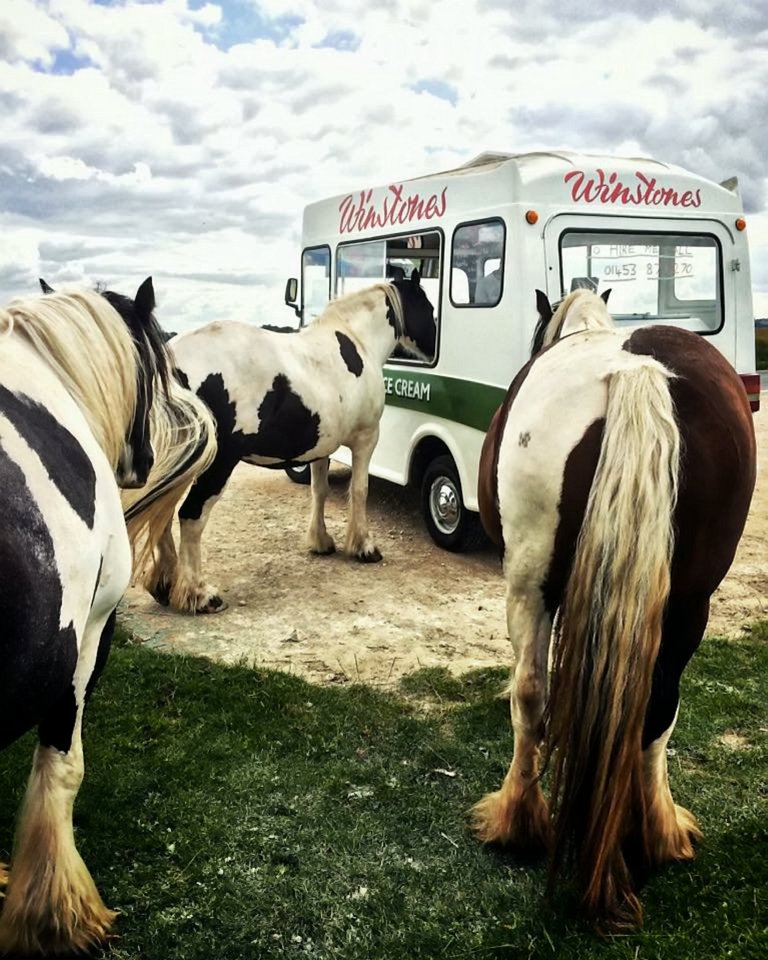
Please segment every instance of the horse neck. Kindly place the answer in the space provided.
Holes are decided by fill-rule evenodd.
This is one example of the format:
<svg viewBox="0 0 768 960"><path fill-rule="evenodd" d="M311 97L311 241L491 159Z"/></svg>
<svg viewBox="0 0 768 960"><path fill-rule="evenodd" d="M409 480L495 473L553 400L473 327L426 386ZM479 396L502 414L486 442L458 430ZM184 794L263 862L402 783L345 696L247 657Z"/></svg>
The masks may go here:
<svg viewBox="0 0 768 960"><path fill-rule="evenodd" d="M549 322L544 337L544 345L548 345L566 336L591 330L614 330L614 323L603 301L597 295L587 295L577 290L566 297Z"/></svg>
<svg viewBox="0 0 768 960"><path fill-rule="evenodd" d="M358 304L344 304L345 308L339 318L369 354L383 364L391 353L397 341L397 337L388 315L389 302L383 287L365 291ZM343 299L339 304L343 304Z"/></svg>
<svg viewBox="0 0 768 960"><path fill-rule="evenodd" d="M597 313L583 312L579 312L575 315L566 317L558 334L558 339L575 333L579 333L591 330L609 330L613 329L613 325L608 314L602 315Z"/></svg>

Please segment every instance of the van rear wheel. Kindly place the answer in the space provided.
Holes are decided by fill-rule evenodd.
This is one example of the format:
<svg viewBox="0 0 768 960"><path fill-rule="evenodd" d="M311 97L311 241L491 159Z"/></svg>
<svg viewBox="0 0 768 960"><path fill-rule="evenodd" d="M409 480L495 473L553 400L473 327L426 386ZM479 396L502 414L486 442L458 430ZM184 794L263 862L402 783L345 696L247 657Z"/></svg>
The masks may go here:
<svg viewBox="0 0 768 960"><path fill-rule="evenodd" d="M482 542L483 534L478 515L468 510L464 505L458 471L452 458L448 455L442 455L432 460L424 474L421 487L421 509L428 532L437 545L452 552L461 552L474 548Z"/></svg>

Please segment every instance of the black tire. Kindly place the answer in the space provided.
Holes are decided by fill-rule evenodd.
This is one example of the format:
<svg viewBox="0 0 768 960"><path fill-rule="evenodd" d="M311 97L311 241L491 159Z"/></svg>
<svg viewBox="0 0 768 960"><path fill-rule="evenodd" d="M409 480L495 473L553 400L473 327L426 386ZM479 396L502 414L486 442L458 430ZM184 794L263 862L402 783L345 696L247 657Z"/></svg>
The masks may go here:
<svg viewBox="0 0 768 960"><path fill-rule="evenodd" d="M302 485L309 485L311 482L311 474L310 463L298 464L284 467L285 472L290 479L295 483Z"/></svg>
<svg viewBox="0 0 768 960"><path fill-rule="evenodd" d="M464 505L458 472L451 456L441 455L432 460L424 474L421 487L421 508L426 527L433 541L442 548L454 552L464 552L479 546L483 541L484 535L478 514L468 510Z"/></svg>

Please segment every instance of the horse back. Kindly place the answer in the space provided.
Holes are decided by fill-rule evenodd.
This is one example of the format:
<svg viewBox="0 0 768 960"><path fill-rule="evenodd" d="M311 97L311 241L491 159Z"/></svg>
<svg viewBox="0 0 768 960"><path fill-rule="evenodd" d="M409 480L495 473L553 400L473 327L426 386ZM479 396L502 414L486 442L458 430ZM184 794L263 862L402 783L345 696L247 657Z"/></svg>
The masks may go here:
<svg viewBox="0 0 768 960"><path fill-rule="evenodd" d="M238 323L220 323L183 335L172 342L174 360L186 383L206 403L216 419L220 454L233 458L259 462L288 462L328 455L362 425L379 419L385 399L381 367L372 363L361 346L331 325L312 325L292 335Z"/></svg>
<svg viewBox="0 0 768 960"><path fill-rule="evenodd" d="M741 380L724 357L701 336L670 326L657 325L614 333L573 335L540 352L518 375L486 439L481 465L481 517L492 538L504 526L524 538L529 527L552 527L552 554L543 585L549 609L557 606L584 513L602 443L604 408L600 395L606 388L612 371L624 366L621 355L650 356L670 372L669 387L682 444L678 497L674 523L676 533L672 569L673 589L682 595L710 595L724 577L732 561L746 521L755 480L755 444L753 419ZM543 496L554 482L558 493Z"/></svg>
<svg viewBox="0 0 768 960"><path fill-rule="evenodd" d="M675 589L685 593L701 592L710 595L724 577L732 561L746 522L756 477L756 447L753 418L742 382L726 359L701 336L670 326L653 326L635 330L626 340L624 348L635 354L652 356L674 374L670 387L682 444L678 499L675 518L676 540L672 577Z"/></svg>

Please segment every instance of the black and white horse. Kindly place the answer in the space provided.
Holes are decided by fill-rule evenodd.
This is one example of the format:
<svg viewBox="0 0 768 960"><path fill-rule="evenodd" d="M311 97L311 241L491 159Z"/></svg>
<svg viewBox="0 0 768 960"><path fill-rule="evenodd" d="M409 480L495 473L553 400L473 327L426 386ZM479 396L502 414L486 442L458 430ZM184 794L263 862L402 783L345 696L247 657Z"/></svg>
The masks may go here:
<svg viewBox="0 0 768 960"><path fill-rule="evenodd" d="M352 451L352 472L345 552L366 563L382 559L368 528L366 513L369 461L377 441L385 397L382 365L398 343L420 358L434 357L436 333L434 311L415 271L410 279L377 284L332 301L310 325L293 334L277 333L240 322L215 322L170 341L178 376L208 405L217 423L218 454L209 469L199 476L179 511L180 543L178 556L169 524L160 542L156 562L145 583L157 600L189 612L213 612L225 608L217 589L202 579L200 541L212 509L239 461L272 467L311 462L312 502L307 547L316 554L330 554L336 547L325 526L324 508L328 490L329 456L342 444Z"/></svg>
<svg viewBox="0 0 768 960"><path fill-rule="evenodd" d="M170 360L153 316L154 290L148 278L132 300L111 292L70 291L14 302L0 311L0 705L0 748L37 726L39 738L16 832L10 870L0 866L0 883L7 888L0 915L0 954L79 952L105 939L115 914L105 906L73 842L72 808L84 773L82 734L83 709L107 658L117 605L131 576L131 549L118 487L144 485L150 473L164 482L135 521L136 535L146 536L148 526L163 525L196 472L209 462L215 449L214 426L202 402L172 381Z"/></svg>

